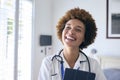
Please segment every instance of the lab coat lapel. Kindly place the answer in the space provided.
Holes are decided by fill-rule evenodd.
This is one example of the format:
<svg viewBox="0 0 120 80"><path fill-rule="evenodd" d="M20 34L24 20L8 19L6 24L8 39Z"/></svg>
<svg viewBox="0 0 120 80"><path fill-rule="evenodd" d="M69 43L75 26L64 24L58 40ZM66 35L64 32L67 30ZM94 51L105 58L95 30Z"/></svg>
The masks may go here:
<svg viewBox="0 0 120 80"><path fill-rule="evenodd" d="M81 62L86 62L86 58L85 60L84 54L83 56L80 52L79 55L79 56L74 66L74 69L80 69L81 68L80 65L81 67Z"/></svg>

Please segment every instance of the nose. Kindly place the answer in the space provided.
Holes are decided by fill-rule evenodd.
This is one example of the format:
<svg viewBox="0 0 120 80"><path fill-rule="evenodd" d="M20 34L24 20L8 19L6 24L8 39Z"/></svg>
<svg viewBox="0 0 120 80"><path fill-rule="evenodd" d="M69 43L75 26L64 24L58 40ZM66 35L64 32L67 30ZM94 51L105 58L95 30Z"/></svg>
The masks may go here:
<svg viewBox="0 0 120 80"><path fill-rule="evenodd" d="M69 33L73 35L74 33L75 35L75 30L74 29L70 29L69 32Z"/></svg>

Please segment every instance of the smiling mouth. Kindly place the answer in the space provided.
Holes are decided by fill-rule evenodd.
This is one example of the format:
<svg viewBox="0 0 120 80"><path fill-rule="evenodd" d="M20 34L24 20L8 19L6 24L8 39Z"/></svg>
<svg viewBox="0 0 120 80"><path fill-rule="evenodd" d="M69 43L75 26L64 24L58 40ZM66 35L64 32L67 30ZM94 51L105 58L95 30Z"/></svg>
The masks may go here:
<svg viewBox="0 0 120 80"><path fill-rule="evenodd" d="M70 36L67 36L64 38L70 41L75 41L76 39L75 38Z"/></svg>

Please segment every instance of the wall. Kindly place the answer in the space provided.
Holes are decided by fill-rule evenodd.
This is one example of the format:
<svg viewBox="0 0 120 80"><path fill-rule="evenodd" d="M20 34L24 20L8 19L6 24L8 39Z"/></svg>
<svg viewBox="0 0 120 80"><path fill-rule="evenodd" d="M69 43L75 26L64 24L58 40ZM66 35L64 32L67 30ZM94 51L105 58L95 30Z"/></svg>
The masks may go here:
<svg viewBox="0 0 120 80"><path fill-rule="evenodd" d="M34 1L33 6L33 11L34 9L33 13L33 17L34 15L33 20L33 24L34 22L33 27L33 37L32 41L33 39L32 43L33 41L32 52L32 77L31 75L32 79L33 80L37 80L40 66L42 60L45 56L45 54L41 53L41 49L45 50L44 49L43 47L40 47L39 42L39 36L42 34L49 35L47 34L51 35L53 34L52 27L52 19L51 21L52 17L51 15L52 11L51 5L52 1L50 0L34 0L33 3Z"/></svg>

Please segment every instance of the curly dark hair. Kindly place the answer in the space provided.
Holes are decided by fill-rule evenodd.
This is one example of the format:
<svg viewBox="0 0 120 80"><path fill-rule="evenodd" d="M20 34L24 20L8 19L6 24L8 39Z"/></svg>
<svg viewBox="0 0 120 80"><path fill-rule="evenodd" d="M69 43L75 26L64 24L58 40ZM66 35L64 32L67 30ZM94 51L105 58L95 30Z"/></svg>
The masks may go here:
<svg viewBox="0 0 120 80"><path fill-rule="evenodd" d="M82 21L85 26L85 39L83 43L79 46L80 49L87 48L87 46L93 43L97 34L97 32L96 34L97 30L96 26L95 21L90 13L86 11L83 9L77 8L73 8L75 9L71 9L67 11L65 15L61 18L56 26L57 30L57 34L58 38L62 41L62 33L66 23L68 21L71 19L77 19L81 21Z"/></svg>

